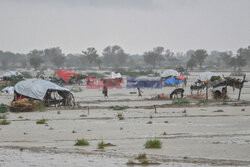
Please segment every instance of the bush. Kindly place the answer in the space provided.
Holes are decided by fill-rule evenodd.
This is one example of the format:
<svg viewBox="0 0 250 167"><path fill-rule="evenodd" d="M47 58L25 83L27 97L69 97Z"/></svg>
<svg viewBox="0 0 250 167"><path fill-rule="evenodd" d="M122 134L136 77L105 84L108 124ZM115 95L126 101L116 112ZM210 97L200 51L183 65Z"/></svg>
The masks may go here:
<svg viewBox="0 0 250 167"><path fill-rule="evenodd" d="M87 140L83 139L77 139L75 145L76 146L89 146L89 142Z"/></svg>
<svg viewBox="0 0 250 167"><path fill-rule="evenodd" d="M118 113L117 116L119 120L124 120L123 114L122 113Z"/></svg>
<svg viewBox="0 0 250 167"><path fill-rule="evenodd" d="M158 149L162 147L162 142L161 141L157 139L152 139L154 140L146 140L148 141L144 144L145 148L157 148Z"/></svg>
<svg viewBox="0 0 250 167"><path fill-rule="evenodd" d="M4 104L0 104L0 113L6 113L7 112L9 107L8 106Z"/></svg>
<svg viewBox="0 0 250 167"><path fill-rule="evenodd" d="M46 119L40 119L42 120L37 120L36 124L45 124L46 123Z"/></svg>

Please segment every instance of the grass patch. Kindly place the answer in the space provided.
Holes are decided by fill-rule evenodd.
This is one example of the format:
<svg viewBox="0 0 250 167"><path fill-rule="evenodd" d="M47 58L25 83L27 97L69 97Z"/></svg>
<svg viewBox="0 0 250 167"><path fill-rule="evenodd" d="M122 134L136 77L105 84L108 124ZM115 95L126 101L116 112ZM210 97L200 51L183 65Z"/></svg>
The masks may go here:
<svg viewBox="0 0 250 167"><path fill-rule="evenodd" d="M144 144L145 148L157 148L158 149L162 147L162 142L158 139L155 139L151 140L146 140L148 141Z"/></svg>
<svg viewBox="0 0 250 167"><path fill-rule="evenodd" d="M228 103L225 99L222 104L223 105L228 105Z"/></svg>
<svg viewBox="0 0 250 167"><path fill-rule="evenodd" d="M46 119L40 119L42 120L38 120L37 119L36 124L45 124L46 123Z"/></svg>
<svg viewBox="0 0 250 167"><path fill-rule="evenodd" d="M87 140L83 139L77 139L75 145L76 146L89 146L89 142Z"/></svg>
<svg viewBox="0 0 250 167"><path fill-rule="evenodd" d="M198 102L199 106L201 104L208 104L208 100L206 99L200 99Z"/></svg>
<svg viewBox="0 0 250 167"><path fill-rule="evenodd" d="M143 160L147 159L146 153L140 153L135 159L140 160L142 160L145 159Z"/></svg>
<svg viewBox="0 0 250 167"><path fill-rule="evenodd" d="M5 120L0 121L0 125L9 125L10 123L10 122L4 119Z"/></svg>
<svg viewBox="0 0 250 167"><path fill-rule="evenodd" d="M173 99L172 104L182 105L180 104L190 104L190 101L186 99L176 99L178 100L174 100Z"/></svg>
<svg viewBox="0 0 250 167"><path fill-rule="evenodd" d="M8 106L4 104L0 104L0 113L6 113L7 112L9 107Z"/></svg>
<svg viewBox="0 0 250 167"><path fill-rule="evenodd" d="M111 106L108 108L115 110L125 110L129 108L128 106L121 106L115 105L117 106Z"/></svg>
<svg viewBox="0 0 250 167"><path fill-rule="evenodd" d="M98 143L98 147L96 148L100 149L104 149L105 145L104 141L102 141Z"/></svg>
<svg viewBox="0 0 250 167"><path fill-rule="evenodd" d="M112 146L116 146L116 145L109 143L104 143L103 139L102 141L98 143L97 148L100 149L104 149L105 147Z"/></svg>

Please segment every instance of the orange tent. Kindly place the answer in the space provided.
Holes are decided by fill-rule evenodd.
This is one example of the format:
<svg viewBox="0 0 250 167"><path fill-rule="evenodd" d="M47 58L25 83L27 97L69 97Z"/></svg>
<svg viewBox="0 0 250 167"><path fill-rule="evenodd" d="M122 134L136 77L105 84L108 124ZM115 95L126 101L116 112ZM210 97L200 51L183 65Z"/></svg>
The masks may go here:
<svg viewBox="0 0 250 167"><path fill-rule="evenodd" d="M67 84L71 78L78 75L78 74L70 70L58 70L60 71L56 71L55 74L56 74L62 78Z"/></svg>

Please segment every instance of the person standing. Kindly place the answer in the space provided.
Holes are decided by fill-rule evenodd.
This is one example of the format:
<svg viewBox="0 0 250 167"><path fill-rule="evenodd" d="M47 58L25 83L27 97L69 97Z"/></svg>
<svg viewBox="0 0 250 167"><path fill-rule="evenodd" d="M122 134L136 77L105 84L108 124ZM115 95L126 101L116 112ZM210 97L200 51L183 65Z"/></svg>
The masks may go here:
<svg viewBox="0 0 250 167"><path fill-rule="evenodd" d="M138 86L137 90L138 88L138 97L141 97L142 99L142 94L143 92Z"/></svg>

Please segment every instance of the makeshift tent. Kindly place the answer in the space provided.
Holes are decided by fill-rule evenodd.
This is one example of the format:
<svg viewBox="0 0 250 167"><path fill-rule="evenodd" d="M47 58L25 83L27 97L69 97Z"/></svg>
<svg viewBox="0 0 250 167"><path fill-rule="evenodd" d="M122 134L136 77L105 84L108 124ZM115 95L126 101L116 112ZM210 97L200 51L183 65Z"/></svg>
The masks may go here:
<svg viewBox="0 0 250 167"><path fill-rule="evenodd" d="M204 72L200 74L197 78L197 80L203 81L208 80L209 80L214 76L221 76L219 74L212 72Z"/></svg>
<svg viewBox="0 0 250 167"><path fill-rule="evenodd" d="M175 77L176 79L181 80L183 81L187 79L187 77L183 76L179 76Z"/></svg>
<svg viewBox="0 0 250 167"><path fill-rule="evenodd" d="M19 72L15 71L9 71L5 73L4 72L3 77L9 77L14 76L23 75Z"/></svg>
<svg viewBox="0 0 250 167"><path fill-rule="evenodd" d="M14 88L14 89L17 93L34 99L43 100L48 90L65 92L69 94L71 94L71 92L67 89L59 86L51 82L45 80L37 79L26 79L28 80L21 81L16 84Z"/></svg>
<svg viewBox="0 0 250 167"><path fill-rule="evenodd" d="M78 74L70 70L58 70L60 71L56 71L55 74L59 76L64 82L68 83L71 78L74 77L78 76Z"/></svg>
<svg viewBox="0 0 250 167"><path fill-rule="evenodd" d="M180 84L184 82L183 81L179 79L171 78L169 78L165 80L165 84L170 85L176 84Z"/></svg>
<svg viewBox="0 0 250 167"><path fill-rule="evenodd" d="M112 72L111 75L112 80L113 79L117 79L122 78L121 74L120 73L116 73Z"/></svg>
<svg viewBox="0 0 250 167"><path fill-rule="evenodd" d="M6 87L0 91L3 93L10 94L14 94L14 87L10 86Z"/></svg>
<svg viewBox="0 0 250 167"><path fill-rule="evenodd" d="M180 75L176 70L170 69L168 69L164 71L161 75L162 79L163 78L171 76L180 76Z"/></svg>

